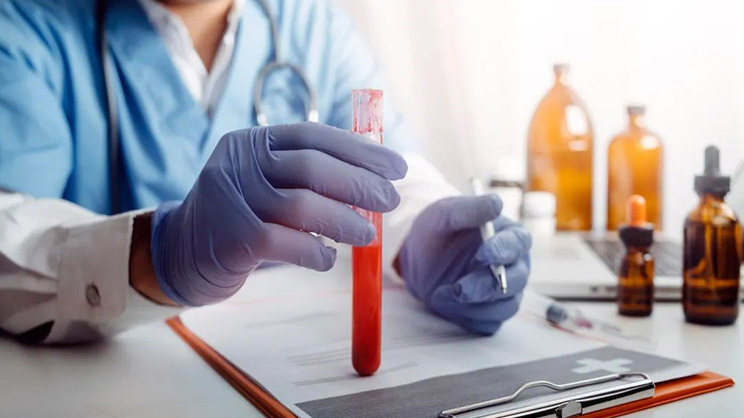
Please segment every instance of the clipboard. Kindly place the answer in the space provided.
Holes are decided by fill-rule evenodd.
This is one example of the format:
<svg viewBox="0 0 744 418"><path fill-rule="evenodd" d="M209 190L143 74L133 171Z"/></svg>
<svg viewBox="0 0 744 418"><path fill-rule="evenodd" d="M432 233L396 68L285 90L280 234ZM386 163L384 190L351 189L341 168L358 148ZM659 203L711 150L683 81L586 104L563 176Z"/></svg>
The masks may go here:
<svg viewBox="0 0 744 418"><path fill-rule="evenodd" d="M578 381L559 384L548 381L533 381L524 384L510 395L446 410L440 412L437 418L458 418L462 417L477 418L540 418L544 417L567 418L581 416L596 411L601 411L616 406L653 397L655 392L655 384L648 375L641 373L614 374ZM588 388L594 385L608 382L619 382L617 386L606 387L572 395L568 395L551 400L538 402L526 406L510 408L496 412L487 412L489 408L497 407L508 404L516 400L525 391L539 387L547 387L555 391L564 391L580 388Z"/></svg>
<svg viewBox="0 0 744 418"><path fill-rule="evenodd" d="M441 411L438 418L522 418L553 417L563 418L580 416L585 418L616 417L735 385L732 379L712 372L705 372L693 376L655 384L643 373L630 373L609 375L587 380L560 384L542 381L525 383L511 395L503 398L488 400L471 405L457 406ZM296 418L294 414L260 385L192 332L176 317L165 322L219 374L260 411L269 418ZM559 391L592 385L613 380L626 380L623 384L601 393L585 392L576 397L558 398L562 402L552 401L526 408L479 414L478 411L497 405L513 401L526 390L539 386L547 386Z"/></svg>

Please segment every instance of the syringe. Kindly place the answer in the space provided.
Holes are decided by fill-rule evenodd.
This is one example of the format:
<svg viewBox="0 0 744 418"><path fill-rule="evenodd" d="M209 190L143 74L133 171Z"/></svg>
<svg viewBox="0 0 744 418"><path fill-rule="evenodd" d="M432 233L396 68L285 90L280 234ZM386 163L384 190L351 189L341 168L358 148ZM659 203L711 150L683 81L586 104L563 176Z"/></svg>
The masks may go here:
<svg viewBox="0 0 744 418"><path fill-rule="evenodd" d="M582 337L598 340L618 347L646 351L653 351L657 343L651 338L639 335L628 334L616 325L603 321L587 317L581 310L570 304L560 302L529 290L525 290L521 308L526 312L539 317L545 320L555 327L575 334Z"/></svg>

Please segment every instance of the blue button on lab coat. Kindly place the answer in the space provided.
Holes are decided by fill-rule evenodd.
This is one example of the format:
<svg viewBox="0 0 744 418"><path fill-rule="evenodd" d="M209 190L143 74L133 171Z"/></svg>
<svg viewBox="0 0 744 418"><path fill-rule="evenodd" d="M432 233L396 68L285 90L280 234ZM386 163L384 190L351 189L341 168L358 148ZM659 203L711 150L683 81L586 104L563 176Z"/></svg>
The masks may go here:
<svg viewBox="0 0 744 418"><path fill-rule="evenodd" d="M110 213L108 142L100 59L96 45L95 0L0 0L0 125L0 187L38 197L61 197L99 213ZM119 117L121 150L120 195L123 210L155 206L163 201L183 199L221 136L227 132L256 125L251 90L259 71L273 56L268 21L257 2L246 0L237 36L236 46L224 92L211 116L192 98L171 61L165 46L136 0L110 0L105 26L115 70L114 85ZM329 4L312 0L277 0L268 2L277 17L280 40L286 59L303 68L317 93L320 122L343 128L350 128L352 88L383 87L377 65L349 19ZM299 80L288 72L271 77L265 89L264 103L272 123L301 121L304 108ZM400 125L402 120L393 112L389 95L386 99L386 144L400 150L413 149Z"/></svg>

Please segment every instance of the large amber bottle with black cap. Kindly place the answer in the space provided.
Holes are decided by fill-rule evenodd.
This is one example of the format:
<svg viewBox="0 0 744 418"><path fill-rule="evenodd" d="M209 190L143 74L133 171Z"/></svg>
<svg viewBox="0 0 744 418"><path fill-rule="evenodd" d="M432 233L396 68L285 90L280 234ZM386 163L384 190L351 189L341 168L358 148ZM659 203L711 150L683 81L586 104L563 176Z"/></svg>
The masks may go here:
<svg viewBox="0 0 744 418"><path fill-rule="evenodd" d="M742 232L738 219L733 211L724 201L724 196L729 192L730 178L721 174L719 167L719 151L715 146L708 146L705 151L705 174L695 177L695 190L700 198L698 205L687 217L684 225L683 262L683 307L686 320L693 323L716 325L725 325L734 323L738 317L739 305L740 268L742 258Z"/></svg>
<svg viewBox="0 0 744 418"><path fill-rule="evenodd" d="M616 230L626 218L626 201L632 195L641 195L646 199L648 219L658 231L662 227L662 198L663 146L660 138L646 127L645 118L645 108L639 105L627 106L628 122L627 128L612 139L608 149L607 225L607 230Z"/></svg>
<svg viewBox="0 0 744 418"><path fill-rule="evenodd" d="M540 103L533 117L529 128L527 158L527 190L551 192L556 198L556 230L589 230L592 226L592 167L593 135L592 126L586 108L567 81L568 65L558 63L554 68L555 80L554 85Z"/></svg>

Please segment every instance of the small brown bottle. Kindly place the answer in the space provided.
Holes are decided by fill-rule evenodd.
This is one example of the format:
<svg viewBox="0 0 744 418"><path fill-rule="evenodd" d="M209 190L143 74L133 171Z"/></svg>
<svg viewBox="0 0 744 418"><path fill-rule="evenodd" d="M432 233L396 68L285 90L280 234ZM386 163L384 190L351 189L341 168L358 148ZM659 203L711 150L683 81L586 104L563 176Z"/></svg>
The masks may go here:
<svg viewBox="0 0 744 418"><path fill-rule="evenodd" d="M682 298L685 317L688 322L712 325L727 325L735 322L739 312L739 300L740 268L742 257L742 231L734 211L723 201L730 188L730 178L721 174L719 168L719 152L716 147L710 146L705 149L705 169L704 174L695 178L695 190L700 197L699 205L687 216L684 226L683 263L683 294Z"/></svg>
<svg viewBox="0 0 744 418"><path fill-rule="evenodd" d="M646 201L641 195L633 195L628 198L626 215L627 223L619 227L619 235L627 250L626 254L621 261L617 294L618 313L627 316L648 316L652 313L653 299L654 259L648 250L653 242L653 224L646 222Z"/></svg>

